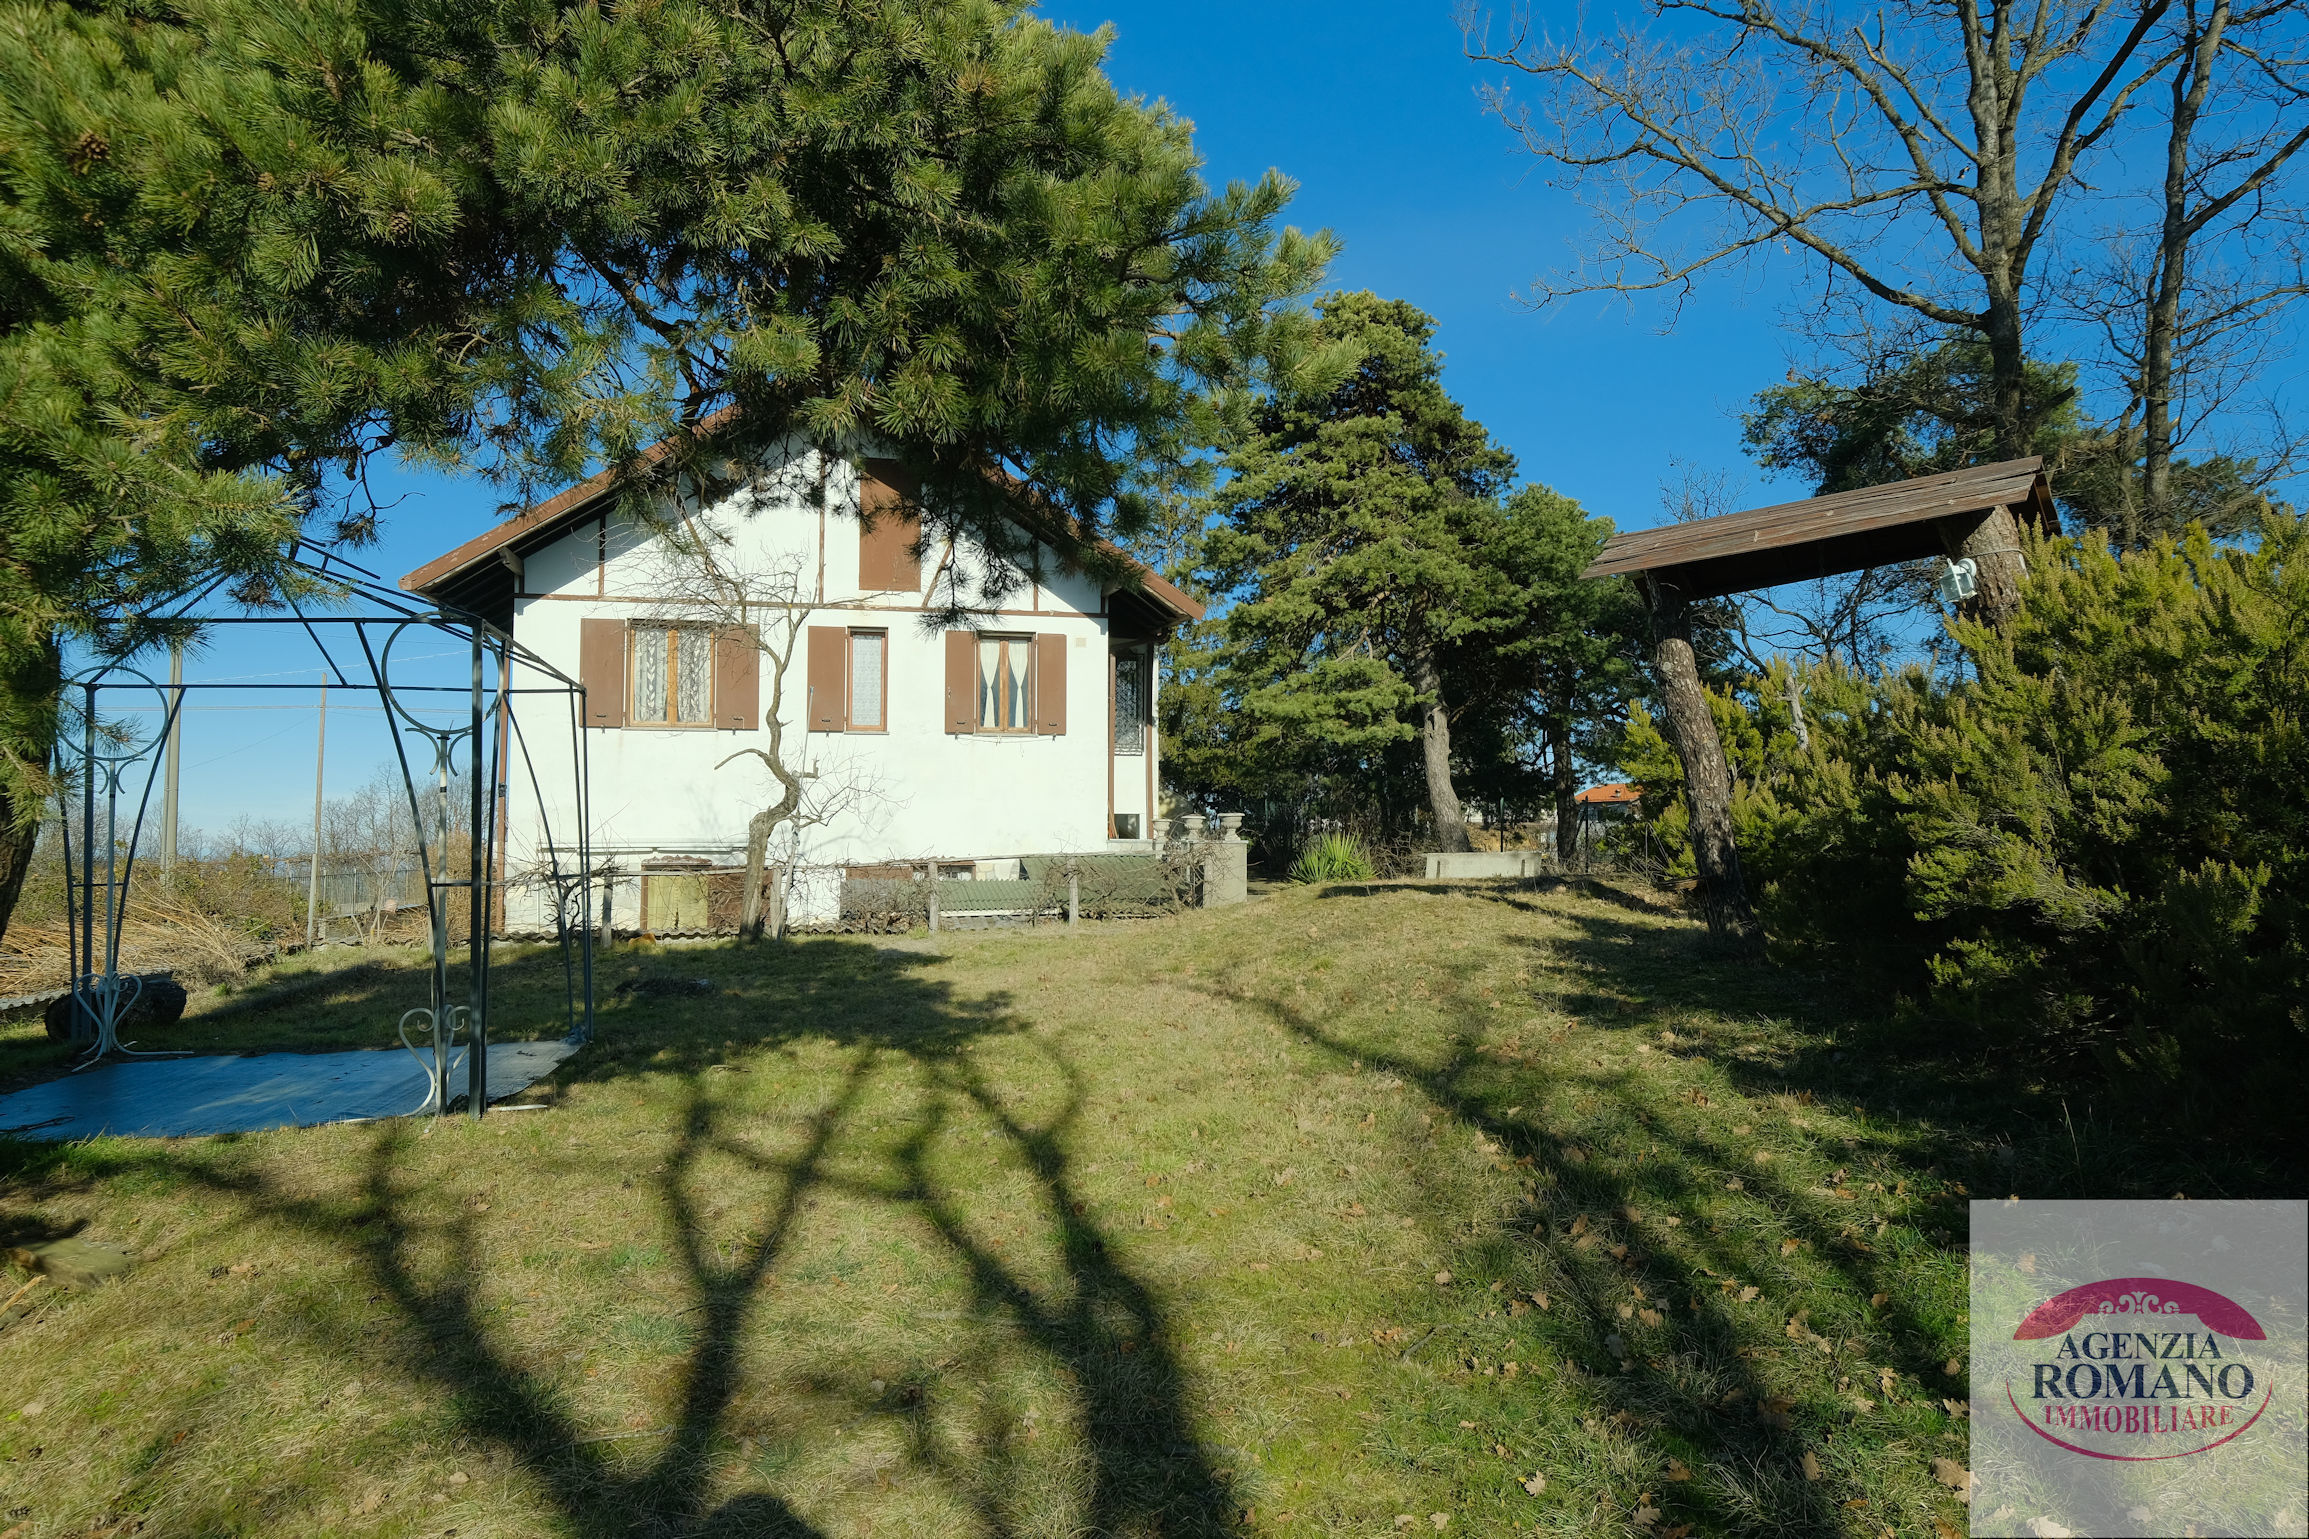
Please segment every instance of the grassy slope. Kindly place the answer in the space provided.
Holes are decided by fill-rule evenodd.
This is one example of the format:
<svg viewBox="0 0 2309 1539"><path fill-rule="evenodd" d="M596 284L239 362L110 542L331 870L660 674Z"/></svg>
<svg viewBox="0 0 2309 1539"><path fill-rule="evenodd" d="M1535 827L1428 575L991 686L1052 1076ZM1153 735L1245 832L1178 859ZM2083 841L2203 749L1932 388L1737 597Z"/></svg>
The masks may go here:
<svg viewBox="0 0 2309 1539"><path fill-rule="evenodd" d="M937 955L848 938L612 956L604 976L711 976L721 992L698 1000L625 996L540 1112L178 1143L1 1149L0 1224L11 1236L75 1228L146 1257L130 1284L57 1299L0 1335L5 1514L28 1539L140 1515L146 1534L1117 1534L1426 1532L1927 1534L1963 1520L1929 1461L1964 1458L1963 1389L1963 1188L2051 1157L1989 1143L2005 1105L1912 1061L1889 1067L1785 974L1712 962L1691 926L1619 897L1385 887L1288 893L1246 908L1106 931L956 934ZM328 1029L381 1039L415 972L342 991ZM544 958L507 965L515 987L548 993Z"/></svg>

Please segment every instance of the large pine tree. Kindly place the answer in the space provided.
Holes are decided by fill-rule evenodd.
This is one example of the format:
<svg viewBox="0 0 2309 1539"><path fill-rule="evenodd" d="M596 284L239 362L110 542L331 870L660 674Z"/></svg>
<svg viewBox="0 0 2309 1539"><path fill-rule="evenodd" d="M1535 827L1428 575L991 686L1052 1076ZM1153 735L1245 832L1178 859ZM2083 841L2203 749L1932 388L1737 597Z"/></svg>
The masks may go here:
<svg viewBox="0 0 2309 1539"><path fill-rule="evenodd" d="M1254 435L1225 457L1226 480L1213 497L1202 582L1228 604L1217 693L1246 716L1250 750L1371 754L1405 738L1417 742L1433 836L1443 851L1469 848L1452 762L1453 699L1444 673L1454 651L1512 634L1525 613L1509 562L1502 560L1501 501L1516 464L1443 390L1432 319L1408 303L1338 292L1319 304L1323 338L1360 353L1355 370L1326 388L1280 391L1257 414Z"/></svg>
<svg viewBox="0 0 2309 1539"><path fill-rule="evenodd" d="M1019 520L1062 558L1098 564L1103 533L1129 533L1198 448L1231 429L1263 385L1322 364L1293 298L1318 279L1330 242L1275 229L1288 185L1206 187L1186 123L1116 92L1100 71L1105 37L1065 33L997 0L679 0L609 8L560 0L50 0L0 17L0 926L12 905L49 766L61 659L73 649L128 653L159 638L143 615L165 596L220 577L260 600L298 535L361 539L369 513L345 498L367 456L385 451L498 476L516 499L671 440L661 475L692 486L774 444L895 452L921 472L927 521L1005 544Z"/></svg>

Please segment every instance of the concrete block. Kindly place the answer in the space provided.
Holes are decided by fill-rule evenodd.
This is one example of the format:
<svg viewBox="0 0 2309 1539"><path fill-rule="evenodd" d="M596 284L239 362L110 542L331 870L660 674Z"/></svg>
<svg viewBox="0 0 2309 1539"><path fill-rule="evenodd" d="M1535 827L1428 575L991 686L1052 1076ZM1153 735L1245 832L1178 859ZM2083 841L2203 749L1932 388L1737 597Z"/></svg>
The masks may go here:
<svg viewBox="0 0 2309 1539"><path fill-rule="evenodd" d="M1425 856L1425 876L1430 880L1526 878L1541 874L1548 869L1547 855L1540 851L1477 851L1473 852L1429 853Z"/></svg>
<svg viewBox="0 0 2309 1539"><path fill-rule="evenodd" d="M1204 862L1203 906L1212 907L1238 904L1247 901L1247 859L1249 844L1239 841L1208 842L1200 845L1198 851Z"/></svg>

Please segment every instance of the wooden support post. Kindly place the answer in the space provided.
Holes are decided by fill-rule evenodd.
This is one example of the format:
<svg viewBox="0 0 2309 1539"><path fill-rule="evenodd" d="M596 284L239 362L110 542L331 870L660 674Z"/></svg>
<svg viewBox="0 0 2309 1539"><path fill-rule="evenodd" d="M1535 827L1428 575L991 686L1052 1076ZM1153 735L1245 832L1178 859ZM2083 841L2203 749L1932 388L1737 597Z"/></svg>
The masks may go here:
<svg viewBox="0 0 2309 1539"><path fill-rule="evenodd" d="M938 878L936 865L931 865L928 878L928 928L930 933L938 933L940 926L940 912L937 886Z"/></svg>
<svg viewBox="0 0 2309 1539"><path fill-rule="evenodd" d="M1976 570L1976 593L1967 606L1990 625L2000 625L2018 610L2025 566L2019 522L2007 506L1997 505L1966 530L1959 521L1946 521L1942 526L1944 543L1949 546L1951 557L1973 559Z"/></svg>
<svg viewBox="0 0 2309 1539"><path fill-rule="evenodd" d="M1069 860L1067 869L1068 887L1067 910L1067 923L1070 930L1079 927L1079 872L1076 862Z"/></svg>
<svg viewBox="0 0 2309 1539"><path fill-rule="evenodd" d="M1731 780L1728 762L1697 671L1688 604L1673 588L1656 582L1647 585L1652 604L1655 639L1654 665L1664 704L1669 734L1684 768L1691 837L1703 910L1713 938L1753 950L1762 938L1745 890L1731 819Z"/></svg>

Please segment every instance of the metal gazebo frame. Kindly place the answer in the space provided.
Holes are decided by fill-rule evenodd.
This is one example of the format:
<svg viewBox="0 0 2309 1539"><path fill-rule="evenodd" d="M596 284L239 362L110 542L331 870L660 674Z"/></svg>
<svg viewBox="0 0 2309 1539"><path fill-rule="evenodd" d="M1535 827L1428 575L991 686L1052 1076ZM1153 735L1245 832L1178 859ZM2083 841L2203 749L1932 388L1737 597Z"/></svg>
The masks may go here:
<svg viewBox="0 0 2309 1539"><path fill-rule="evenodd" d="M411 1113L452 1111L457 1048L462 1045L467 1111L478 1120L487 1105L492 890L503 914L503 882L492 870L515 759L536 797L556 937L563 965L567 1044L590 1042L595 1024L589 782L582 685L476 613L412 599L331 549L309 545L313 557L290 562L308 593L279 598L280 612L210 612L222 580L204 585L152 614L154 619L197 624L297 627L309 638L324 663L324 687L374 691L387 721L417 842L430 924L432 968L428 1003L403 1012L395 1031L426 1072L427 1096ZM71 1009L92 1026L94 1040L75 1071L112 1057L183 1056L140 1051L121 1040L120 1029L142 993L142 978L120 973L121 936L140 835L161 761L189 693L207 690L307 690L310 683L157 683L123 661L98 662L63 685L68 710L77 702L78 730L59 733L59 810L63 827ZM576 867L567 870L514 698L530 694L564 698L573 751ZM470 648L470 680L466 685L393 683L392 647L412 627L448 636ZM161 699L161 730L145 738L103 719L106 692L154 693ZM452 1000L449 906L459 888L466 894L469 941L463 1002ZM453 852L450 787L461 747L469 780L469 830L460 874ZM466 704L465 720L449 727L421 721L407 697L456 696ZM122 785L148 760L125 844L120 840ZM420 735L432 749L429 765L413 765L407 737ZM71 844L73 799L79 802L81 838L77 861ZM100 799L105 850L101 871L96 858ZM547 682L516 687L516 666ZM498 662L494 690L485 685L485 660Z"/></svg>

